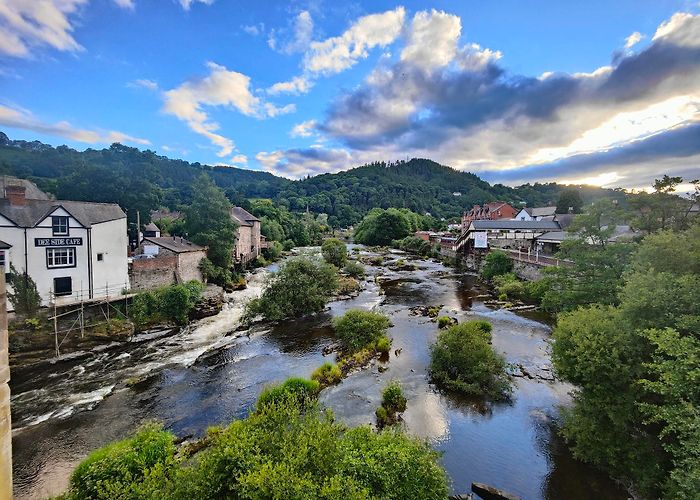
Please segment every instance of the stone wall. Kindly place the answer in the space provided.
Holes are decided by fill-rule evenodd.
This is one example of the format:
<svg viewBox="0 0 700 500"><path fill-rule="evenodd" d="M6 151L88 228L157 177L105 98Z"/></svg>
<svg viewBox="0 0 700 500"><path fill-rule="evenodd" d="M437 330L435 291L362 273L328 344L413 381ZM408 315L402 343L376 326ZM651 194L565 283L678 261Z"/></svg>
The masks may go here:
<svg viewBox="0 0 700 500"><path fill-rule="evenodd" d="M528 281L534 281L538 280L542 278L542 271L544 267L540 265L518 261L514 260L514 273L521 279Z"/></svg>
<svg viewBox="0 0 700 500"><path fill-rule="evenodd" d="M175 271L177 267L177 255L169 255L150 259L137 259L131 264L130 273L131 288L135 291L161 287L175 283Z"/></svg>
<svg viewBox="0 0 700 500"><path fill-rule="evenodd" d="M202 251L191 252L187 252L179 254L179 271L181 279L185 282L192 280L203 281L202 273L199 269L199 265L202 259L206 257L206 253L203 249Z"/></svg>
<svg viewBox="0 0 700 500"><path fill-rule="evenodd" d="M0 273L0 500L12 499L12 461L10 395L9 383L10 377L10 372L8 356L8 340L6 298L5 277L4 273Z"/></svg>

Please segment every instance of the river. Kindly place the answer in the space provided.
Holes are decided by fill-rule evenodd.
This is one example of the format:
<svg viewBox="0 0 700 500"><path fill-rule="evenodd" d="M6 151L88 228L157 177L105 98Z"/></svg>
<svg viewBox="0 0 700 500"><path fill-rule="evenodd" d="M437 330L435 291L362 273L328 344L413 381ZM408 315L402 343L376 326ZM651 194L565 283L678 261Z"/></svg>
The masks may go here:
<svg viewBox="0 0 700 500"><path fill-rule="evenodd" d="M267 270L257 271L246 290L229 295L231 301L220 314L175 331L166 330L135 336L131 343L110 345L59 362L12 372L14 498L45 498L65 490L71 469L92 450L129 434L145 421L157 419L179 436L199 436L210 426L245 417L264 386L292 376L309 376L312 370L336 354L323 355L324 349L334 344L330 320L351 308L376 309L389 315L393 324L388 334L393 340L390 359L354 373L337 386L322 391L321 402L334 410L337 417L350 425L373 424L382 388L392 379L400 380L409 401L403 424L408 432L424 438L443 453L442 459L456 493L468 492L472 481L488 483L528 499L626 499L628 494L602 473L574 459L555 431L560 406L569 404L571 387L558 381L518 377L512 403L490 405L436 390L428 380L429 346L436 339L437 325L428 318L411 313L411 306L443 304L443 312L460 320L485 319L493 324L493 344L510 362L525 366L528 372L550 378L548 347L550 328L543 322L503 310L491 310L478 299L473 277L460 275L436 262L417 260L418 270L397 272L366 266L369 274L364 290L354 299L333 302L320 314L271 326L258 325L246 332L235 332L245 303L261 292ZM377 286L372 275L379 273L389 280ZM379 365L389 368L380 373Z"/></svg>

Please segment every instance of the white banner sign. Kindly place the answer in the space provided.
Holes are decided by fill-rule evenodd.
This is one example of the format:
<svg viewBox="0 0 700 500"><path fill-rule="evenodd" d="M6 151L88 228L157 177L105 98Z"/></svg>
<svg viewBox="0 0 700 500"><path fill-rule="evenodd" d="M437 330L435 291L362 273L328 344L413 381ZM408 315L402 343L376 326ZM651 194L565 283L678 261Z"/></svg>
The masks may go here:
<svg viewBox="0 0 700 500"><path fill-rule="evenodd" d="M488 245L487 232L475 232L474 235L474 248L483 249L489 248L488 247Z"/></svg>

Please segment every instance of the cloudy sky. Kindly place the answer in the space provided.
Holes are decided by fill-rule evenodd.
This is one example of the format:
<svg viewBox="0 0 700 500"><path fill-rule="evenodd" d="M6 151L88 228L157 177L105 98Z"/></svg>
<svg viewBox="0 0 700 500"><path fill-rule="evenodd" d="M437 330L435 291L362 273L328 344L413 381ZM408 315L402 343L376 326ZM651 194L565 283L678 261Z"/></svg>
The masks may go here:
<svg viewBox="0 0 700 500"><path fill-rule="evenodd" d="M120 0L0 0L0 128L12 138L98 149L115 141L191 161L263 170L293 178L345 169L372 161L425 157L506 184L551 180L633 188L645 186L664 173L700 178L700 2L687 0L521 1L448 0L395 2L377 1Z"/></svg>

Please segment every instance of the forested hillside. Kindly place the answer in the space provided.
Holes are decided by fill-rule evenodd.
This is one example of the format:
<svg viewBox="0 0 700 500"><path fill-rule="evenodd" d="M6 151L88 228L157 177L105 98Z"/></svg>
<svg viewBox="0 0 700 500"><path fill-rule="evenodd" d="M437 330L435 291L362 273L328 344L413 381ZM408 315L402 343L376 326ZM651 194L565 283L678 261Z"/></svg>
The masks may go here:
<svg viewBox="0 0 700 500"><path fill-rule="evenodd" d="M245 205L248 198L269 198L292 211L309 211L328 214L330 224L335 227L357 223L371 208L408 208L418 213L430 212L434 217L456 217L474 204L502 199L517 206L523 204L532 205L555 204L564 187L555 183L527 185L512 188L498 184L492 186L473 174L459 171L426 159L415 159L388 164L375 163L334 174L325 174L297 181L292 181L264 172L228 167L214 167L167 158L148 150L143 151L119 144L100 150L89 149L80 152L65 146L53 147L40 142L13 141L0 131L0 174L32 179L40 188L63 199L118 203L129 211L129 218L133 221L138 210L145 219L151 210L164 206L173 209L189 204L192 198L191 185L196 176L205 170L233 203ZM605 196L623 196L612 191L583 186L580 191L584 201Z"/></svg>

